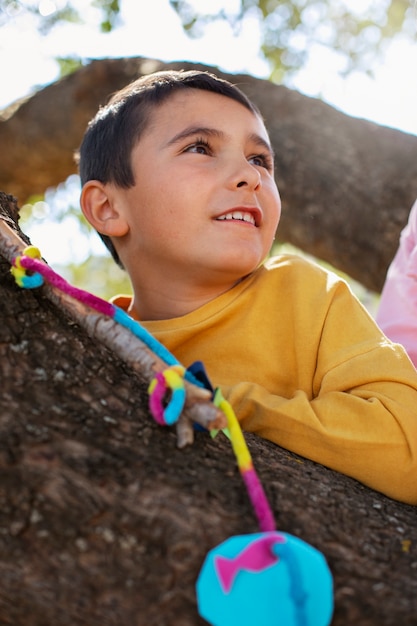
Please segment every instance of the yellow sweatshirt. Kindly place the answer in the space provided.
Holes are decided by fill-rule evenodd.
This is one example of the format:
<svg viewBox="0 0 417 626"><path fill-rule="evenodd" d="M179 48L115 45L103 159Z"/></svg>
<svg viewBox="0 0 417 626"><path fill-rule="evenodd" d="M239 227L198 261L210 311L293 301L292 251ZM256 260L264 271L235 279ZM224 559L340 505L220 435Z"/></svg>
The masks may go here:
<svg viewBox="0 0 417 626"><path fill-rule="evenodd" d="M417 504L417 372L401 346L392 343L386 338L343 280L314 264L292 255L283 255L271 260L226 293L187 315L169 320L142 322L143 326L171 351L185 367L197 360L202 360L214 387L220 386L225 397L230 401L243 428L298 454L350 476L391 497L412 504ZM113 302L127 311L131 297L116 297Z"/></svg>

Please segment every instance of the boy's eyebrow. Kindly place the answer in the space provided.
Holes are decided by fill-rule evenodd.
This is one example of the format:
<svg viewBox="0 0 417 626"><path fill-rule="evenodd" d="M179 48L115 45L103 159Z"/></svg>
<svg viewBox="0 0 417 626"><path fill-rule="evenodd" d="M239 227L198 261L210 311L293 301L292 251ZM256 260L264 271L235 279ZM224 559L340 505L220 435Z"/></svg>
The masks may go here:
<svg viewBox="0 0 417 626"><path fill-rule="evenodd" d="M270 143L257 134L255 133L254 133L250 135L250 139L256 144L257 144L263 148L270 153L273 158L275 154L273 149Z"/></svg>
<svg viewBox="0 0 417 626"><path fill-rule="evenodd" d="M220 138L224 138L224 133L220 130L208 127L198 126L190 126L181 131L168 141L166 145L171 145L183 140L189 137L201 134L206 135L212 136Z"/></svg>
<svg viewBox="0 0 417 626"><path fill-rule="evenodd" d="M172 145L189 137L197 135L206 135L216 137L222 139L225 137L225 133L222 131L214 128L202 126L190 126L180 132L167 142L167 145ZM253 134L249 135L248 139L269 152L274 157L274 153L272 147L264 138L254 132Z"/></svg>

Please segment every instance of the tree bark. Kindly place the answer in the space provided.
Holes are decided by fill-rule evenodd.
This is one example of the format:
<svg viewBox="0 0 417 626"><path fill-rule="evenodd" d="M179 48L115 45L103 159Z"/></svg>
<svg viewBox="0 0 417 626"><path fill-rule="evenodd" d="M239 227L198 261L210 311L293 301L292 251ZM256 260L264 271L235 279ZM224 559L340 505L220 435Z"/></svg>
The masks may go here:
<svg viewBox="0 0 417 626"><path fill-rule="evenodd" d="M139 372L131 368L103 345L92 340L83 329L47 299L45 287L32 291L18 289L12 278L9 264L0 256L0 292L3 320L0 326L0 372L2 387L0 398L0 577L0 624L16 626L195 626L205 623L197 614L194 585L207 551L231 536L259 531L228 440L221 435L214 439L199 431L193 447L177 450L174 430L157 426L148 414L146 385ZM417 529L414 507L395 502L346 477L286 451L269 442L246 435L254 462L276 517L278 529L301 538L323 552L333 573L335 604L333 626L411 626L417 622ZM11 225L18 215L13 199L2 194L0 198L1 211Z"/></svg>
<svg viewBox="0 0 417 626"><path fill-rule="evenodd" d="M305 251L330 263L373 290L379 290L383 283L387 268L397 248L399 235L417 193L417 137L345 115L319 100L251 76L226 74L208 66L189 63L164 63L153 59L130 58L93 61L73 74L43 89L24 102L9 109L0 125L0 189L17 196L21 205L31 194L43 194L48 187L55 186L76 170L72 155L79 145L88 121L113 92L142 74L161 69L195 68L208 69L238 84L260 108L266 120L276 155L276 178L283 200L283 213L277 239L292 243Z"/></svg>

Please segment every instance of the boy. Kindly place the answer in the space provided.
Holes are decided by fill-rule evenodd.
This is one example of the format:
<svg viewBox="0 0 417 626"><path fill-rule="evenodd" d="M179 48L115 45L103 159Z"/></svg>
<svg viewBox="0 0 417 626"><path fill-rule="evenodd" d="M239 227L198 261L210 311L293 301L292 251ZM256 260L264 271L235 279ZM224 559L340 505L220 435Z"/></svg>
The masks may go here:
<svg viewBox="0 0 417 626"><path fill-rule="evenodd" d="M219 386L236 411L242 427L299 454L344 473L393 498L417 505L417 374L402 348L388 341L340 278L296 256L284 255L265 263L280 217L280 200L273 174L273 156L268 135L258 110L236 87L205 72L163 72L141 78L117 93L90 123L80 150L81 204L84 215L108 245L115 259L129 272L134 295L116 299L116 303L140 322L186 366L201 359L214 386Z"/></svg>

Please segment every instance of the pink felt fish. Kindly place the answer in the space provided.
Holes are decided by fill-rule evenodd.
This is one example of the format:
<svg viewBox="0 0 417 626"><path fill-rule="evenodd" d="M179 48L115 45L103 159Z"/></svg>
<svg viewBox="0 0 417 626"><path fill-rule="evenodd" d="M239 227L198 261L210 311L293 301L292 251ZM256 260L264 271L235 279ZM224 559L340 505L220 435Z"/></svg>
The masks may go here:
<svg viewBox="0 0 417 626"><path fill-rule="evenodd" d="M263 570L275 564L279 560L272 550L272 546L277 543L285 543L285 537L276 533L271 533L264 535L244 548L236 557L229 558L218 555L215 558L215 568L223 590L225 593L229 593L232 587L237 574L242 570L255 573Z"/></svg>

